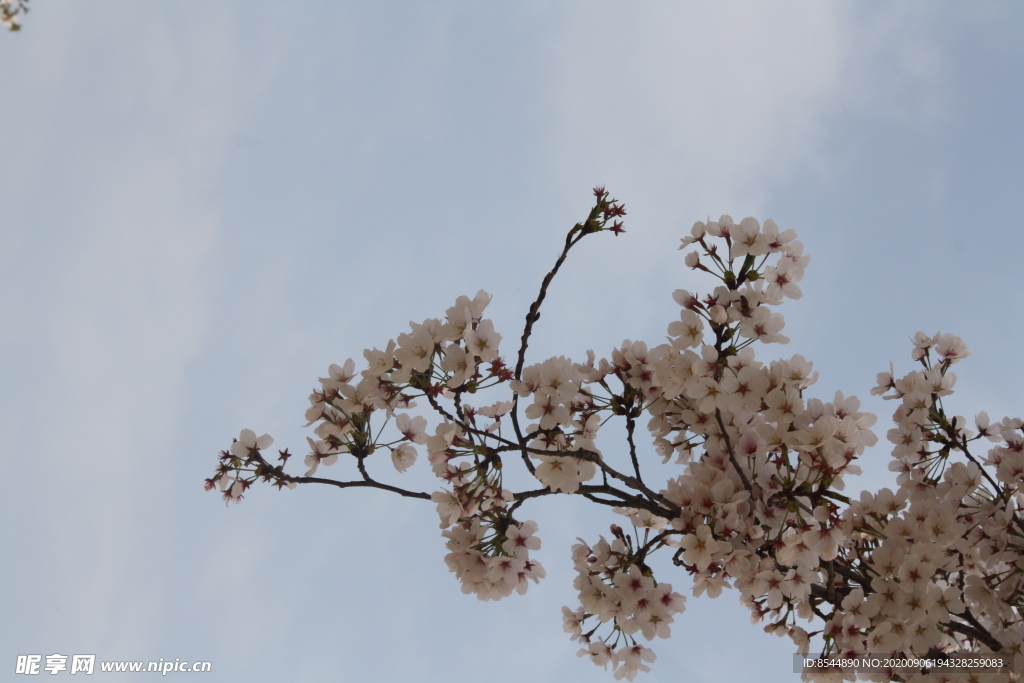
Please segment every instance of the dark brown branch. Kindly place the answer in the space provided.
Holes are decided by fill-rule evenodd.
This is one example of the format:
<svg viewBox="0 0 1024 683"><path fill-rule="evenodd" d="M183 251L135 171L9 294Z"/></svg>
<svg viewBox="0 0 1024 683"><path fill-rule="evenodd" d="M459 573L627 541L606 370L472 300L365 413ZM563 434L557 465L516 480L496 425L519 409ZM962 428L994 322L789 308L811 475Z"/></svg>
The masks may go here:
<svg viewBox="0 0 1024 683"><path fill-rule="evenodd" d="M965 621L954 621L944 622L942 626L979 641L994 652L1002 651L1003 646L974 616L970 611L965 609L963 613L954 613L953 615ZM855 582L861 586L866 595L874 592L862 576L850 568L841 563L837 560L831 562L831 568L846 579ZM842 596L831 590L819 584L811 584L811 594L822 601L837 607L841 604ZM823 615L818 614L824 619Z"/></svg>
<svg viewBox="0 0 1024 683"><path fill-rule="evenodd" d="M675 511L670 517L676 516L682 509L660 494L654 492L645 485L639 479L622 474L606 464L601 456L596 452L585 448L573 451L567 452L566 455L593 462L600 467L602 471L632 488L643 493L652 501L656 501ZM537 451L549 455L553 455L556 453ZM532 453L537 449L527 449Z"/></svg>
<svg viewBox="0 0 1024 683"><path fill-rule="evenodd" d="M524 445L516 445L506 440L508 447L501 447L496 450L500 451L514 449L522 451L525 456L529 454L560 457L570 457L595 463L603 472L624 483L631 488L641 492L652 500L678 512L682 509L660 494L656 493L650 489L638 478L622 474L607 464L598 452L588 449L581 449L568 451L562 450L554 451L534 448Z"/></svg>
<svg viewBox="0 0 1024 683"><path fill-rule="evenodd" d="M576 224L567 234L564 247L554 266L547 274L543 280L537 297L528 310L514 374L514 380L521 380L521 376L529 340L534 325L540 316L540 308L546 296L550 284L564 262L571 248L586 235L601 229L604 225L596 222L604 206L615 204L615 200L606 200L607 195L602 190L602 194L596 194L597 201L585 222ZM517 439L524 447L522 458L531 475L535 475L535 469L527 454L518 416L518 392L513 400L511 418Z"/></svg>
<svg viewBox="0 0 1024 683"><path fill-rule="evenodd" d="M528 470L532 476L536 476L536 471L534 466L528 455L518 419L518 402L519 396L517 393L513 399L513 406L510 412L510 415L514 430L520 446L522 458Z"/></svg>
<svg viewBox="0 0 1024 683"><path fill-rule="evenodd" d="M846 564L846 561L837 557L830 562L831 569L836 573L850 581L854 582L858 585L865 589L865 593L873 592L870 588L870 579L854 570L854 569Z"/></svg>
<svg viewBox="0 0 1024 683"><path fill-rule="evenodd" d="M943 624L942 625L952 630L979 641L994 652L998 652L1003 649L1003 645L997 640L968 613L954 615L961 618L968 619L973 622L976 626L969 625L962 622L950 621Z"/></svg>
<svg viewBox="0 0 1024 683"><path fill-rule="evenodd" d="M581 226L578 224L566 237L565 245L553 268L546 275L542 283L538 296L531 305L526 317L526 321L517 358L517 362L514 374L515 379L520 380L525 360L525 356L529 339L532 333L533 326L540 317L540 308L545 298L551 282L564 262L571 248L581 240L586 233L576 230Z"/></svg>
<svg viewBox="0 0 1024 683"><path fill-rule="evenodd" d="M532 448L526 445L526 441L519 430L515 407L510 413L520 441L517 443L494 434L477 429L458 421L439 404L434 397L427 394L427 399L435 410L451 421L457 424L466 431L487 438L493 439L504 444L495 450L517 450L521 452L531 474L535 476L535 467L529 458L530 454L563 457L573 457L597 464L605 476L609 475L648 496L650 500L659 502L667 509L679 512L680 508L646 486L639 477L639 467L631 432L629 437L632 460L638 476L630 477L619 472L605 463L600 454L595 451L584 449L569 451L554 451ZM528 438L536 435L531 433Z"/></svg>
<svg viewBox="0 0 1024 683"><path fill-rule="evenodd" d="M723 438L726 444L730 460L740 477L745 489L750 493L753 498L754 495L752 487L748 479L743 471L740 467L734 452L733 447L722 418L720 409L716 407L715 411L716 417L722 433Z"/></svg>
<svg viewBox="0 0 1024 683"><path fill-rule="evenodd" d="M454 423L456 422L455 418L442 407L440 406L435 397L428 392L425 392L424 394L431 406L447 420Z"/></svg>
<svg viewBox="0 0 1024 683"><path fill-rule="evenodd" d="M993 479L985 468L968 449L966 436L963 437L962 441L958 441L954 423L947 426L947 434L957 448L972 462L977 466L993 489L993 493L1000 496L1004 503L1009 503L1009 496L1006 490L998 485ZM1019 530L1024 531L1024 525L1014 509L1012 513L1012 520Z"/></svg>
<svg viewBox="0 0 1024 683"><path fill-rule="evenodd" d="M407 497L431 500L431 494L420 492L411 491L373 480L367 473L363 464L363 459L359 458L359 469L364 478L363 481L355 481L347 482L318 477L298 477L284 473L282 466L273 466L265 460L261 454L257 452L250 455L260 465L257 470L262 470L258 476L269 477L282 481L298 483L316 483L332 485L339 488L360 487L376 488L388 491Z"/></svg>
<svg viewBox="0 0 1024 683"><path fill-rule="evenodd" d="M517 358L517 362L514 373L515 380L520 380L525 360L525 356L533 326L540 316L540 307L546 296L547 290L551 282L565 260L570 249L582 238L583 234L578 234L573 239L573 231L570 231L563 249L552 270L548 272L543 281L537 298L531 305L526 317L526 321ZM535 476L535 468L529 457L525 448L525 442L518 419L518 405L519 393L515 394L511 414L511 418L514 430L519 443L523 445L522 456L523 460L531 474Z"/></svg>
<svg viewBox="0 0 1024 683"><path fill-rule="evenodd" d="M585 498L595 503L610 507L621 507L621 501L613 500L609 500L597 497L596 494L590 493L582 493L578 494L581 495Z"/></svg>
<svg viewBox="0 0 1024 683"><path fill-rule="evenodd" d="M633 438L635 427L635 419L632 413L632 405L626 412L627 430L627 438L632 462L637 480L643 483L640 471L635 443Z"/></svg>
<svg viewBox="0 0 1024 683"><path fill-rule="evenodd" d="M646 499L608 485L581 485L575 494L566 494L562 491L556 492L546 488L514 493L515 502L512 509L518 508L522 500L556 494L571 495L582 495L595 502L615 507L622 506L643 509L666 519L671 519L679 515L679 508L670 509L660 506ZM602 494L616 497L617 501L610 501L592 497L594 494Z"/></svg>
<svg viewBox="0 0 1024 683"><path fill-rule="evenodd" d="M297 483L316 483L332 485L340 488L357 487L365 487L383 489L407 497L431 500L431 494L420 492L409 491L401 488L381 483L371 479L360 481L343 482L331 479L316 477L296 477L285 475L280 478Z"/></svg>

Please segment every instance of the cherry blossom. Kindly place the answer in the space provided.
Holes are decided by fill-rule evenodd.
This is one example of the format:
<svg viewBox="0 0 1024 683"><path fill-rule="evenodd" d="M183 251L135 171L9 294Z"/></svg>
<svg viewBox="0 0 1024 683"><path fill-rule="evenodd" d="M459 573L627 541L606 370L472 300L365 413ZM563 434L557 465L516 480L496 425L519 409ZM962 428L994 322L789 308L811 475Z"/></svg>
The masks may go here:
<svg viewBox="0 0 1024 683"><path fill-rule="evenodd" d="M963 339L948 333L917 333L910 339L913 369L900 374L894 364L878 375L871 393L893 401L892 426L886 430L897 485L874 492L847 493L862 455L877 443L873 415L860 411L860 401L839 391L811 395L819 377L805 357L757 358L757 344L785 344L782 303L802 296L799 284L810 261L794 231L751 218L696 222L681 242L683 264L710 280L705 294L678 289L671 296L680 309L666 325L667 344L626 339L602 359L592 350L581 364L564 355L527 363L528 345L547 293L572 247L600 231L620 235L625 208L599 187L587 218L570 229L562 251L528 311L518 348L501 356L502 337L484 316L491 295L459 296L442 319L430 318L362 355L367 365L357 373L354 361L332 366L311 395L305 418L312 429L303 477L286 473L287 449L273 463L265 454L273 440L246 428L224 452L206 487L237 503L259 479L282 488L308 484L374 488L434 503L447 552L444 562L466 593L488 601L523 592L546 575L536 556L541 551L540 524L521 515L535 497L572 494L610 513L609 536L574 544L571 551L578 605L563 607L563 628L581 647L577 654L629 681L651 668L656 654L643 643L671 637L671 626L685 608L685 597L653 570L655 553L669 561L695 597L734 594L766 632L791 639L798 653L935 655L956 652L1024 654L1024 493L1024 420L949 415L943 402L956 391L957 378L950 368L971 355ZM387 456L400 474L417 465L417 445L425 445L438 490L418 492L373 478L367 463ZM969 680L920 670L883 673L807 670L805 680ZM347 480L313 475L343 458L354 474Z"/></svg>
<svg viewBox="0 0 1024 683"><path fill-rule="evenodd" d="M239 438L232 444L231 449L232 454L239 458L246 459L255 451L260 451L269 448L273 443L273 439L268 433L257 438L254 431L248 429L243 429L240 434Z"/></svg>

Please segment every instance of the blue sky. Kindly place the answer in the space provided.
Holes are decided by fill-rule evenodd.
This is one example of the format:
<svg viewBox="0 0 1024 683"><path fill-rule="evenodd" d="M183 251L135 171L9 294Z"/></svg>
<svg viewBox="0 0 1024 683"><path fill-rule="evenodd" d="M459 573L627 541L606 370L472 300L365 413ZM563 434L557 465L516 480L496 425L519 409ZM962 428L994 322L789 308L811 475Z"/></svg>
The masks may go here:
<svg viewBox="0 0 1024 683"><path fill-rule="evenodd" d="M1024 393L1019 284L1024 186L1024 11L1012 3L520 3L152 2L34 3L20 34L0 34L0 100L6 112L0 167L0 433L3 456L0 666L13 667L17 654L93 653L101 660L210 660L213 680L463 680L484 671L491 680L612 680L582 659L561 629L560 606L574 603L569 547L578 535L593 540L615 519L574 500L541 500L525 515L539 523L548 578L525 595L479 604L448 574L433 506L370 491L256 490L230 509L201 487L220 451L246 426L302 452L305 397L329 364L362 354L483 287L494 296L489 312L509 347L567 229L586 213L594 184L605 184L629 209L624 236L596 235L580 246L549 295L530 356L606 354L625 337L659 343L678 311L670 292L712 286L684 268L676 245L696 219L751 215L797 231L811 257L801 299L783 306L790 346L758 350L762 359L802 353L821 374L810 395L856 394L877 415L881 443L892 406L867 395L879 370L910 367L908 337L918 330L959 333L975 353L960 368L953 408L962 414L1020 415ZM729 591L717 600L690 599L646 681L789 681L791 643L763 634ZM865 456L855 490L888 485L888 454L881 446ZM422 467L402 480L429 490L431 477ZM685 575L659 577L690 593Z"/></svg>

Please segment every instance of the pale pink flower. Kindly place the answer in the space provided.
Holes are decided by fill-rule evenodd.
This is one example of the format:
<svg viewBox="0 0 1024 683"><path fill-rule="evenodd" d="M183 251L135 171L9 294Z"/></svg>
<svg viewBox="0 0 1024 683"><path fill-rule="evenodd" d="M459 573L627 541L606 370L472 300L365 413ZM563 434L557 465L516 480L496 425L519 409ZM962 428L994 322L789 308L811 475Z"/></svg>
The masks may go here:
<svg viewBox="0 0 1024 683"><path fill-rule="evenodd" d="M328 443L324 441L314 441L307 436L307 441L312 451L311 453L305 456L304 462L309 469L304 476L308 477L314 475L320 464L327 466L335 464L338 459L338 453L332 449Z"/></svg>
<svg viewBox="0 0 1024 683"><path fill-rule="evenodd" d="M424 327L420 327L411 334L401 334L398 338L399 347L395 350L395 358L402 366L402 371L405 375L404 379L408 379L412 372L420 373L427 371L430 367L435 347L435 341L428 330Z"/></svg>
<svg viewBox="0 0 1024 683"><path fill-rule="evenodd" d="M514 525L510 525L506 531L506 540L501 547L504 552L517 557L521 557L525 558L528 554L529 550L538 550L541 546L541 540L533 535L537 530L537 524L533 521L527 521L518 526Z"/></svg>
<svg viewBox="0 0 1024 683"><path fill-rule="evenodd" d="M241 459L248 459L252 453L267 449L273 444L273 438L268 434L257 437L253 431L249 429L243 429L240 434L239 439L232 443L231 448L231 453Z"/></svg>
<svg viewBox="0 0 1024 683"><path fill-rule="evenodd" d="M446 385L450 388L458 388L472 378L476 371L476 366L472 356L462 347L456 344L450 344L445 350L445 354L441 365L443 369L453 374Z"/></svg>
<svg viewBox="0 0 1024 683"><path fill-rule="evenodd" d="M417 455L415 447L408 443L404 443L391 450L391 456L393 464L397 471L404 472L415 462Z"/></svg>
<svg viewBox="0 0 1024 683"><path fill-rule="evenodd" d="M418 444L423 444L427 442L426 431L427 423L425 418L421 416L417 416L413 417L405 413L401 413L396 416L395 426L405 439Z"/></svg>
<svg viewBox="0 0 1024 683"><path fill-rule="evenodd" d="M370 367L361 374L365 377L379 377L388 372L393 368L395 360L394 353L395 347L395 343L392 339L388 344L386 350L382 351L375 348L371 350L364 350L364 355Z"/></svg>
<svg viewBox="0 0 1024 683"><path fill-rule="evenodd" d="M589 656L591 662L606 669L613 656L613 650L606 642L598 641L590 643L588 648L578 650L577 657Z"/></svg>
<svg viewBox="0 0 1024 683"><path fill-rule="evenodd" d="M668 327L668 333L670 337L674 337L673 345L680 349L700 346L702 342L704 325L701 317L691 310L683 309L680 313L681 320L670 323Z"/></svg>
<svg viewBox="0 0 1024 683"><path fill-rule="evenodd" d="M563 620L563 630L567 633L569 633L571 638L575 640L580 638L582 634L582 626L585 616L584 608L580 607L573 611L568 607L562 606Z"/></svg>
<svg viewBox="0 0 1024 683"><path fill-rule="evenodd" d="M684 548L684 561L697 567L698 571L705 571L720 548L719 544L713 537L711 529L705 524L701 524L694 534L689 534L684 537L680 547Z"/></svg>
<svg viewBox="0 0 1024 683"><path fill-rule="evenodd" d="M803 272L786 260L780 260L776 266L765 268L764 279L767 284L766 295L770 298L775 298L780 294L791 299L799 299L803 296L800 288L795 284L802 279Z"/></svg>
<svg viewBox="0 0 1024 683"><path fill-rule="evenodd" d="M505 402L499 402L489 406L482 407L477 410L478 414L497 419L509 412L514 404L510 401Z"/></svg>
<svg viewBox="0 0 1024 683"><path fill-rule="evenodd" d="M749 217L743 219L739 225L734 227L731 231L732 244L731 253L731 258L740 258L748 255L755 256L763 255L768 253L770 241L768 235L761 232L759 223L756 219Z"/></svg>
<svg viewBox="0 0 1024 683"><path fill-rule="evenodd" d="M773 220L769 219L764 222L762 227L762 231L765 235L769 243L769 251L774 253L784 249L796 238L796 231L788 229L780 233L777 225Z"/></svg>
<svg viewBox="0 0 1024 683"><path fill-rule="evenodd" d="M965 342L959 337L951 334L937 334L933 341L935 348L937 354L944 359L954 363L967 357L973 353L966 346Z"/></svg>
<svg viewBox="0 0 1024 683"><path fill-rule="evenodd" d="M494 331L492 320L483 320L473 329L465 330L463 337L470 352L485 362L494 361L498 356L498 349L501 339L501 335Z"/></svg>
<svg viewBox="0 0 1024 683"><path fill-rule="evenodd" d="M446 528L457 522L463 515L463 508L457 497L450 492L444 490L435 492L431 496L431 500L436 503L437 511L441 520L441 528Z"/></svg>
<svg viewBox="0 0 1024 683"><path fill-rule="evenodd" d="M703 238L706 233L706 225L702 222L697 222L692 226L690 235L681 239L681 244L677 249L683 249Z"/></svg>
<svg viewBox="0 0 1024 683"><path fill-rule="evenodd" d="M654 662L656 658L654 651L638 644L621 647L614 655L615 662L619 665L614 674L616 680L626 679L630 681L635 680L637 673L641 671L646 672L650 671L650 667L646 666L643 662Z"/></svg>

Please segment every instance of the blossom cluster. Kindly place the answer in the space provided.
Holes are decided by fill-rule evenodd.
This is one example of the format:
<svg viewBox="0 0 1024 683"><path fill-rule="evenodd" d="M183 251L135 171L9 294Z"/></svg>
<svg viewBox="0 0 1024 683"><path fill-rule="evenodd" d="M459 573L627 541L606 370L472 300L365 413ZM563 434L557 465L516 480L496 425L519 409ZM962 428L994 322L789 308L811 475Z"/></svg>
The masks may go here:
<svg viewBox="0 0 1024 683"><path fill-rule="evenodd" d="M533 535L537 529L536 522L528 521L522 525L508 524L503 533L492 533L489 538L485 527L479 519L471 518L470 522L457 525L443 532L449 552L445 557L446 564L461 582L463 592L475 594L480 600L496 600L509 596L513 590L522 595L527 591L529 579L537 582L547 574L538 561L529 559L529 551L539 549L541 540Z"/></svg>
<svg viewBox="0 0 1024 683"><path fill-rule="evenodd" d="M619 526L614 526L612 530L615 537L610 545L603 537L592 547L583 541L573 546L573 563L578 574L573 585L579 592L581 606L574 611L563 606L564 630L587 647L577 652L580 657L588 656L595 665L606 666L611 663L615 668L615 678L633 680L638 672L651 670L642 662L653 662L656 658L654 652L635 641L635 634L639 631L646 640L669 637L673 615L685 611L685 597L673 591L671 584L656 582L649 567L636 558L631 537L624 534ZM612 623L616 638L595 639L594 635L600 625L584 633L584 626L592 616L599 624ZM629 509L630 516L636 516L638 511Z"/></svg>
<svg viewBox="0 0 1024 683"><path fill-rule="evenodd" d="M552 491L575 493L583 483L591 480L597 474L597 467L589 460L553 454L582 450L595 451L594 442L599 424L599 417L588 397L580 392L583 376L579 367L562 355L525 368L521 379L513 380L510 386L520 398L533 397L533 403L526 408L525 417L540 420L526 429L534 437L530 445L538 451L532 456L540 462L535 473L538 480Z"/></svg>
<svg viewBox="0 0 1024 683"><path fill-rule="evenodd" d="M28 0L0 0L0 23L10 31L15 32L21 30L21 24L20 17L28 12Z"/></svg>
<svg viewBox="0 0 1024 683"><path fill-rule="evenodd" d="M901 377L881 372L874 393L899 402L889 432L897 487L852 498L844 493L849 475L859 474L858 458L877 442L873 415L861 411L859 400L837 391L830 401L804 395L819 377L803 356L760 361L753 345L786 343L779 305L802 296L798 285L810 260L793 231L751 218L698 222L682 241L687 266L720 282L703 296L680 289L672 295L680 309L659 346L627 339L603 359L590 350L584 363L562 356L526 364L527 344L548 288L571 248L587 235L605 231L621 234L624 208L599 187L589 217L568 232L564 249L529 311L514 368L499 355L501 336L484 314L491 296L459 297L443 319L426 319L380 349L365 350L366 367L357 374L353 360L332 367L311 396L305 419L314 427L303 477L284 473L288 450L273 465L261 454L273 440L244 429L206 483L236 502L257 479L288 487L309 483L381 489L434 502L448 553L444 560L466 592L488 601L523 592L546 573L531 553L540 550L537 522L514 517L528 500L552 494L579 495L628 519L633 533L611 524L611 540L581 541L571 549L579 606L563 608L564 629L584 646L578 654L628 680L649 669L655 653L639 641L666 638L686 599L654 574L659 551L691 580L693 595L717 597L730 587L768 633L791 638L799 651L846 656L883 652L921 655L957 651L1022 653L1024 594L1024 524L1020 517L1024 471L1024 421L947 416L942 402L956 384L950 367L970 354L961 338L946 334L914 336L912 358L922 367ZM386 452L396 473L406 472L417 460L421 446L441 488L431 493L411 491L371 477L369 465ZM807 671L808 680L932 680L938 673L919 670L883 672ZM506 486L506 471L517 459L538 487L516 492ZM324 478L321 471L342 459L352 462L359 476L351 482ZM491 405L474 407L466 400L489 388L509 392ZM609 447L608 422L614 421L626 443ZM995 444L982 456L973 444L983 438ZM942 680L971 680L956 673L942 673ZM639 438L644 419L650 441Z"/></svg>

